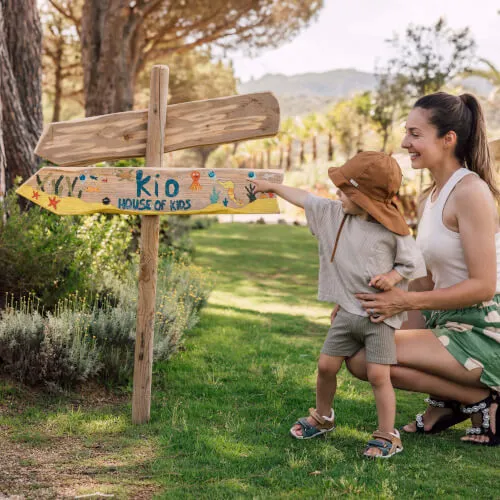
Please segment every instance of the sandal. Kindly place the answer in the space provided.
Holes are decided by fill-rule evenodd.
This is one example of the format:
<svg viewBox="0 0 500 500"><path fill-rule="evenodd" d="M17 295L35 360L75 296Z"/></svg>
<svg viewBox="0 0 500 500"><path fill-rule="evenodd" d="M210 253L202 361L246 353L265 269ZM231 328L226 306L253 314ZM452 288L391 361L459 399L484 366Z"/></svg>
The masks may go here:
<svg viewBox="0 0 500 500"><path fill-rule="evenodd" d="M310 439L322 435L335 429L334 420L334 411L332 408L330 417L320 416L315 408L310 408L309 411L310 416L316 421L317 425L312 425L307 421L307 417L301 418L295 423L290 430L290 434L297 439ZM301 425L302 435L297 435L294 427L297 425Z"/></svg>
<svg viewBox="0 0 500 500"><path fill-rule="evenodd" d="M462 413L460 402L452 400L448 401L431 399L427 397L424 401L431 407L442 408L448 408L452 410L452 412L444 415L436 421L436 422L430 430L425 430L424 419L424 414L417 414L415 419L416 427L416 433L425 434L435 434L443 431L467 419L467 416ZM410 434L414 432L405 431L402 428L400 429Z"/></svg>
<svg viewBox="0 0 500 500"><path fill-rule="evenodd" d="M466 437L461 440L475 445L492 446L500 446L500 435L497 426L500 421L500 394L497 392L492 392L488 397L477 403L470 405L462 405L462 412L473 419L471 415L481 413L481 422L479 426L472 426L466 430ZM474 439L475 436L485 436L489 439L486 441L479 441Z"/></svg>
<svg viewBox="0 0 500 500"><path fill-rule="evenodd" d="M366 446L363 455L369 458L389 458L403 450L403 448L399 433L396 429L393 433L382 432L377 430L371 435L374 439L369 441ZM367 451L373 448L378 449L380 453L373 455L367 454Z"/></svg>

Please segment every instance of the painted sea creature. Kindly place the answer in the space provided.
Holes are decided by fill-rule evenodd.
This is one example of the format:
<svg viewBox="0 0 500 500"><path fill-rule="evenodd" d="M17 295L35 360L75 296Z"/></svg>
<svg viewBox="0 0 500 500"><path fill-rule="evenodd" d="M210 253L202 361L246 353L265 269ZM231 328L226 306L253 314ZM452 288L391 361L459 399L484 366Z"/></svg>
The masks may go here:
<svg viewBox="0 0 500 500"><path fill-rule="evenodd" d="M128 171L122 170L115 170L114 174L119 180L120 181L126 180L127 181L134 181L135 179L134 180L133 170L126 170Z"/></svg>
<svg viewBox="0 0 500 500"><path fill-rule="evenodd" d="M244 203L239 200L235 198L234 185L233 181L227 181L223 182L221 181L217 181L227 190L227 194L230 199L238 205L244 205Z"/></svg>
<svg viewBox="0 0 500 500"><path fill-rule="evenodd" d="M210 170L208 173L208 177L211 179L215 179L216 178L216 174L214 170Z"/></svg>
<svg viewBox="0 0 500 500"><path fill-rule="evenodd" d="M210 200L213 205L219 201L220 192L217 191L214 184L212 192L210 195Z"/></svg>
<svg viewBox="0 0 500 500"><path fill-rule="evenodd" d="M52 207L55 209L57 209L57 204L62 200L58 200L55 196L51 198L50 195L48 199L49 201L48 207Z"/></svg>
<svg viewBox="0 0 500 500"><path fill-rule="evenodd" d="M224 206L227 207L229 202L230 201L226 198L224 198L223 203Z"/></svg>
<svg viewBox="0 0 500 500"><path fill-rule="evenodd" d="M250 186L245 186L245 188L247 192L247 196L249 200L249 202L252 202L256 200L256 186L252 184L248 185Z"/></svg>
<svg viewBox="0 0 500 500"><path fill-rule="evenodd" d="M257 176L256 175L255 172L251 171L248 174L248 178L253 179Z"/></svg>
<svg viewBox="0 0 500 500"><path fill-rule="evenodd" d="M199 171L195 171L191 173L191 177L193 181L189 189L193 191L198 191L202 190L202 186L200 185L199 180L201 175Z"/></svg>
<svg viewBox="0 0 500 500"><path fill-rule="evenodd" d="M89 193L99 193L101 191L99 187L93 186L89 186L85 188L85 191Z"/></svg>

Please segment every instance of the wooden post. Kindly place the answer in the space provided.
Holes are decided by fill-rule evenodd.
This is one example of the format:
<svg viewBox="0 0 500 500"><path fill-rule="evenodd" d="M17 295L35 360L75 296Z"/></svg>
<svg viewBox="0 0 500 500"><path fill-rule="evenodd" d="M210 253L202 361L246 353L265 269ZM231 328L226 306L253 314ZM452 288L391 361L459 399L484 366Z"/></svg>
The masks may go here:
<svg viewBox="0 0 500 500"><path fill-rule="evenodd" d="M137 322L135 352L132 405L132 423L141 424L150 420L150 412L152 373L154 331L159 235L159 229L160 217L156 215L142 216L141 225L140 258L140 266L138 292ZM163 168L164 142L166 121L169 74L168 66L157 65L152 68L150 84L150 95L146 152L146 167Z"/></svg>

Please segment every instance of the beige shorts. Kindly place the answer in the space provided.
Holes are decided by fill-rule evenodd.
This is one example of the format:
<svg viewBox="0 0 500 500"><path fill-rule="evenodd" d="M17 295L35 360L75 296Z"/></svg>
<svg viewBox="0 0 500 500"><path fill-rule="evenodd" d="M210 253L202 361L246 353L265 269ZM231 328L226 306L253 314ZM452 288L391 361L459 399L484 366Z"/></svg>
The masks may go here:
<svg viewBox="0 0 500 500"><path fill-rule="evenodd" d="M350 313L340 308L328 333L322 349L320 353L332 356L343 356L348 357L352 356L363 347L365 348L367 362L388 365L396 364L395 329L383 323L372 323L369 317L364 317Z"/></svg>

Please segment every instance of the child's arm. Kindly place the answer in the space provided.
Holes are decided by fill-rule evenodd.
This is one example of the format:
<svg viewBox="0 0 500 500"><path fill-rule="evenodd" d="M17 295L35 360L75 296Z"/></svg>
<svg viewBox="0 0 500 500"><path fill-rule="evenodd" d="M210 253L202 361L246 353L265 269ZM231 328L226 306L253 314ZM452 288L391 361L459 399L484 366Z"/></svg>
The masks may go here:
<svg viewBox="0 0 500 500"><path fill-rule="evenodd" d="M369 286L379 289L383 291L387 291L393 288L396 284L400 282L403 278L395 269L393 269L387 273L380 274L372 278L369 283Z"/></svg>
<svg viewBox="0 0 500 500"><path fill-rule="evenodd" d="M252 180L252 182L256 188L256 192L272 192L289 202L303 209L305 201L309 193L307 191L297 188L295 188L281 184L274 183L264 180Z"/></svg>

